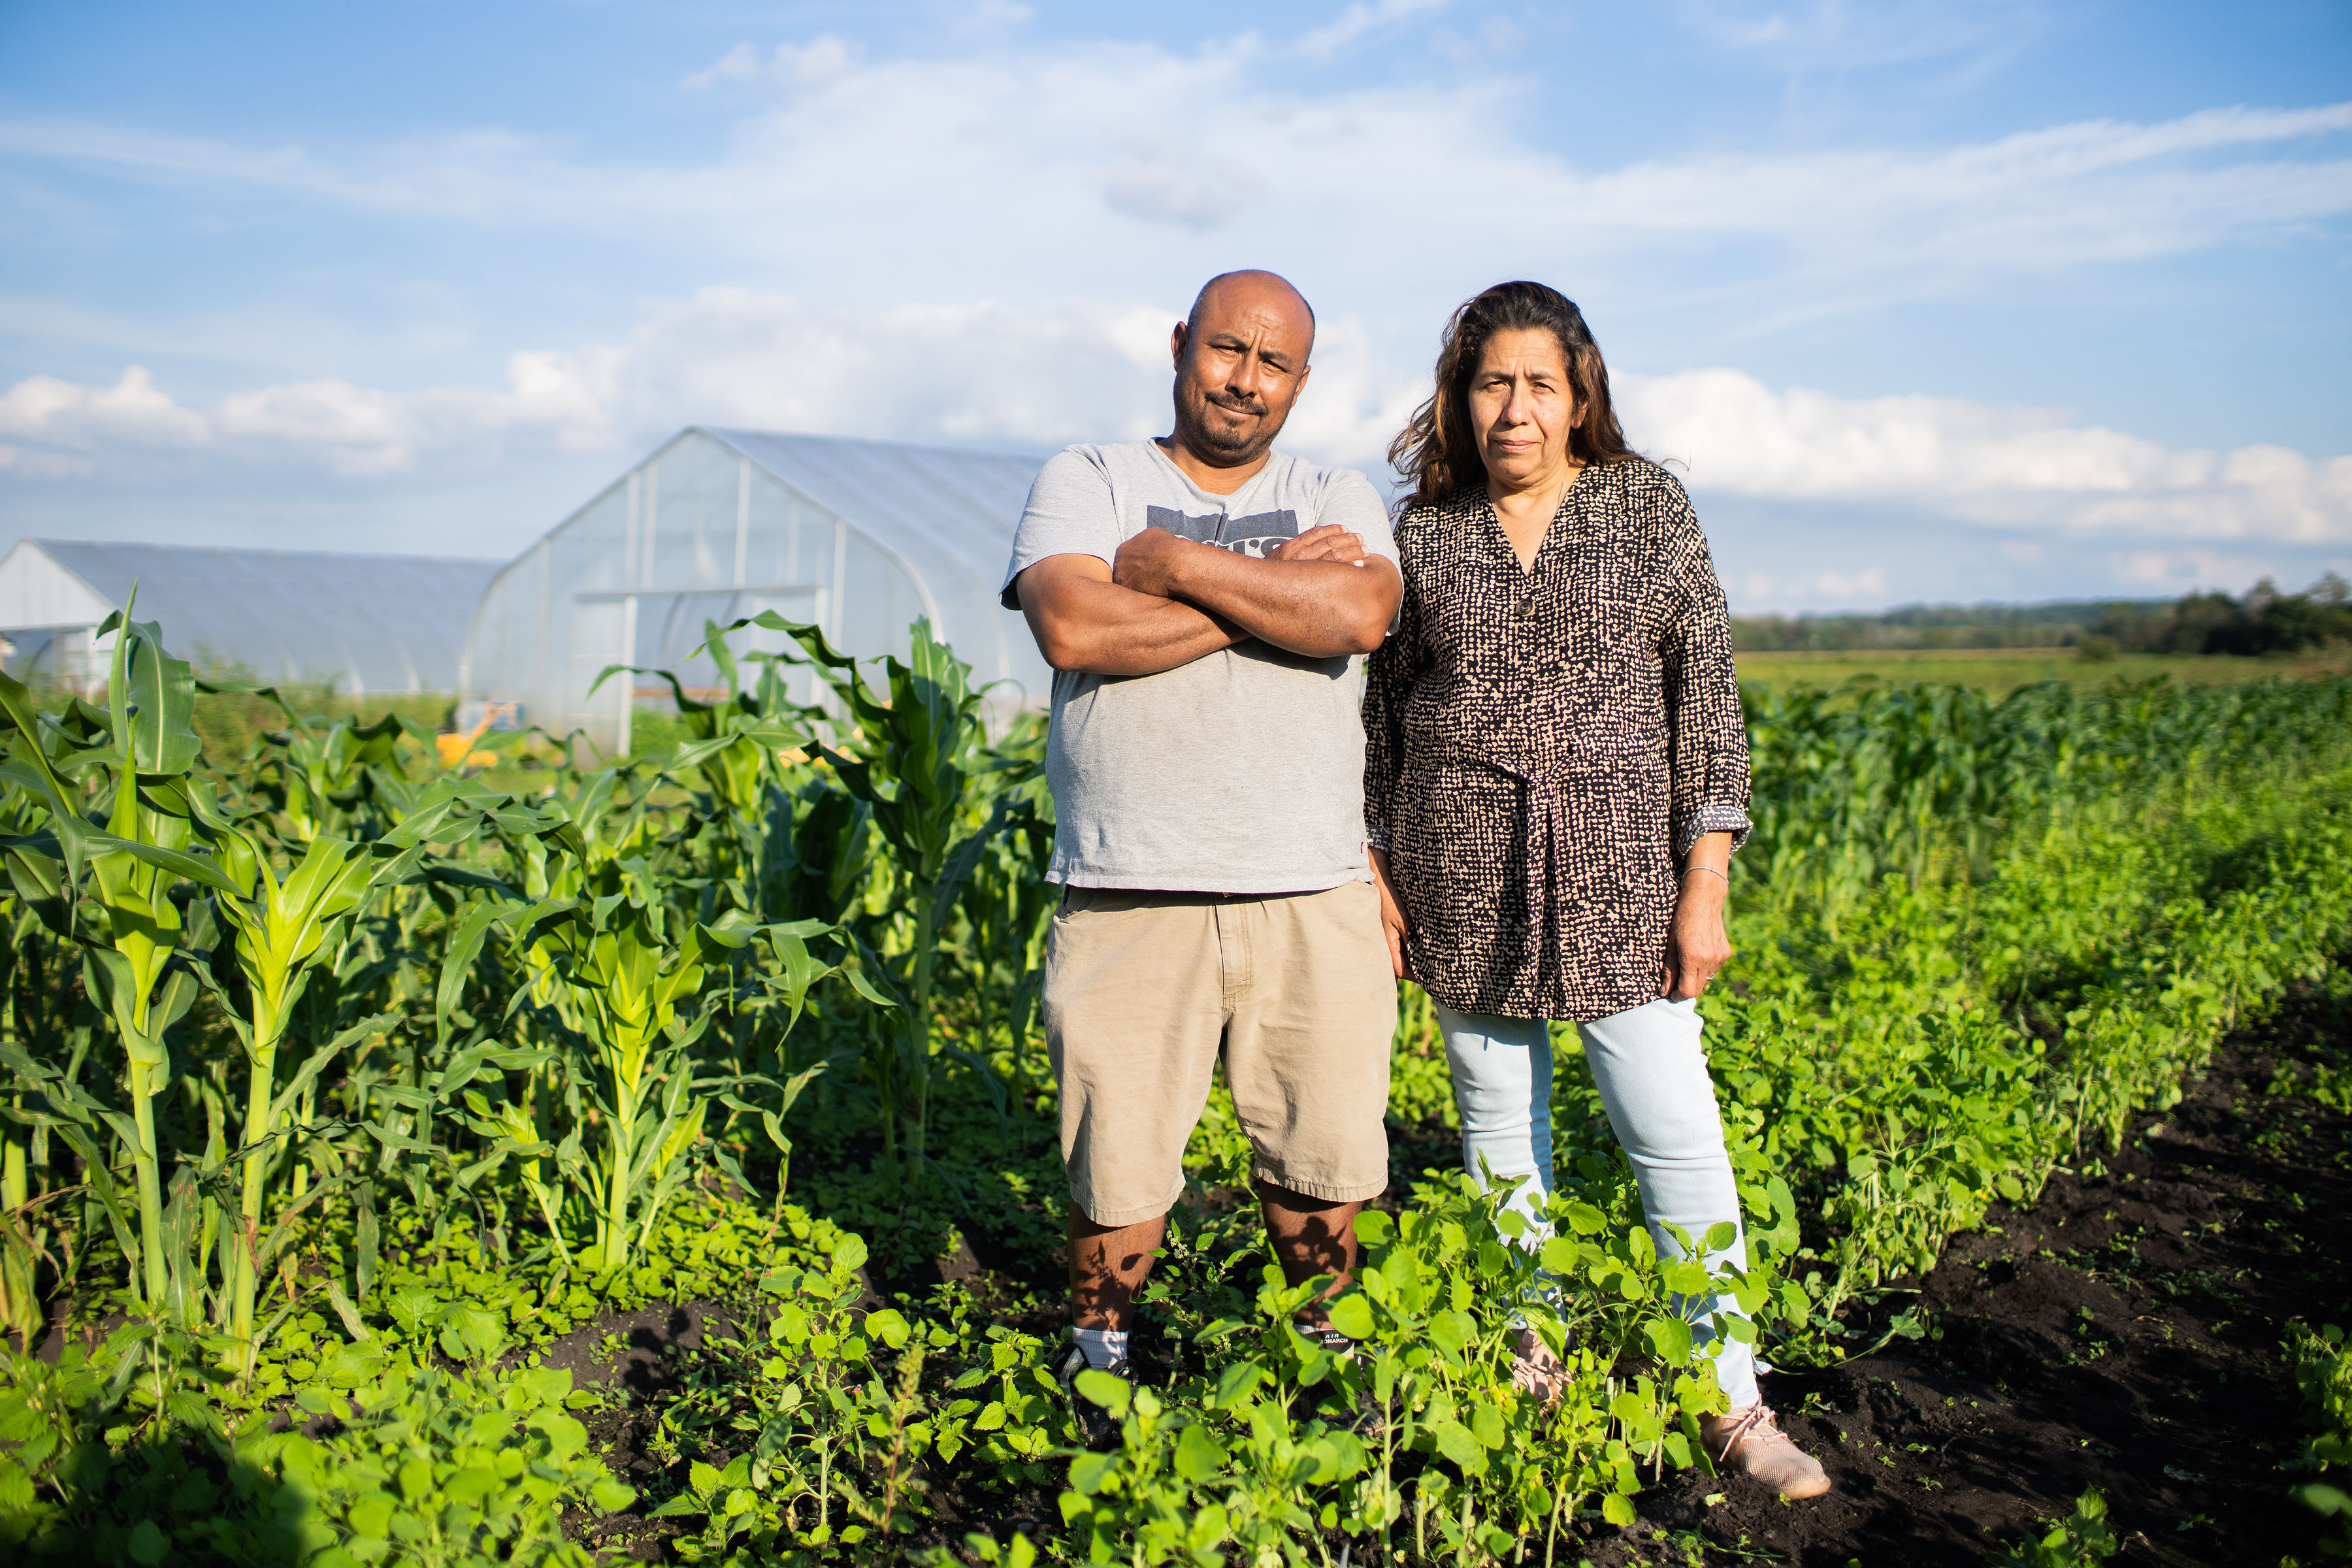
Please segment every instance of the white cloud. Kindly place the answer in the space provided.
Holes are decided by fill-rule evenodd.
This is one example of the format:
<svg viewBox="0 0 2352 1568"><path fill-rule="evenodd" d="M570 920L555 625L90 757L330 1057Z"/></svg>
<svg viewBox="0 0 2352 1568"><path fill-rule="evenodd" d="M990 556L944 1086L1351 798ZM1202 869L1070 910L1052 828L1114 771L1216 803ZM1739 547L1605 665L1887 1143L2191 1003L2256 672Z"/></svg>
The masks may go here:
<svg viewBox="0 0 2352 1568"><path fill-rule="evenodd" d="M1171 331L1184 303L906 305L877 312L817 305L795 297L739 289L713 289L653 306L626 342L578 353L521 353L510 358L505 389L450 385L394 394L332 381L279 384L232 394L204 412L175 404L134 366L113 390L35 377L0 395L0 435L62 454L103 452L121 468L167 464L178 447L202 447L227 460L295 461L346 475L389 474L472 463L504 441L551 443L573 451L649 438L697 423L1048 451L1074 440L1138 438L1167 428ZM1308 396L1290 422L1290 444L1327 457L1372 464L1409 410L1414 389L1381 374L1362 323L1347 318L1323 323Z"/></svg>
<svg viewBox="0 0 2352 1568"><path fill-rule="evenodd" d="M594 353L576 357L527 352L511 356L506 390L460 386L391 394L333 380L277 384L227 395L207 412L184 406L156 386L146 368L131 365L113 387L84 386L45 376L27 377L0 395L0 468L28 478L140 479L186 472L191 464L293 466L348 476L374 476L414 469L425 458L445 467L478 457L511 433L536 436L569 450L611 443L612 353Z"/></svg>
<svg viewBox="0 0 2352 1568"><path fill-rule="evenodd" d="M684 78L683 86L701 91L730 82L762 80L789 89L818 86L848 73L856 58L853 47L838 36L826 33L804 44L781 43L764 58L750 42L738 43L710 67Z"/></svg>
<svg viewBox="0 0 2352 1568"><path fill-rule="evenodd" d="M90 450L108 444L183 447L204 441L207 434L203 419L178 405L154 386L150 371L131 364L111 388L80 385L41 374L27 378L0 395L0 436L36 441L76 450Z"/></svg>
<svg viewBox="0 0 2352 1568"><path fill-rule="evenodd" d="M980 0L956 17L953 26L958 32L967 37L985 37L1003 35L1015 30L1034 19L1035 10L1031 5L1014 3L1011 0Z"/></svg>
<svg viewBox="0 0 2352 1568"><path fill-rule="evenodd" d="M1362 38L1404 21L1433 15L1445 8L1448 0L1374 0L1369 4L1355 0L1330 22L1307 32L1292 46L1291 52L1308 59L1326 62Z"/></svg>
<svg viewBox="0 0 2352 1568"><path fill-rule="evenodd" d="M596 235L690 257L698 276L784 278L797 293L850 300L1091 294L1111 257L1147 291L1222 264L1220 219L1256 191L1280 193L1285 222L1265 239L1299 270L1385 299L1459 296L1463 255L1454 225L1400 220L1400 191L1507 191L1514 217L1507 265L1579 277L1580 290L1622 289L1662 309L1680 300L1731 300L1755 322L1952 293L1990 279L2200 251L2352 214L2352 161L2326 155L2352 127L2352 103L2299 109L2217 108L2152 125L2091 121L1958 145L1667 156L1600 169L1538 138L1575 134L1547 105L1548 78L1491 75L1332 89L1300 85L1283 48L1244 35L1183 54L1149 44L1055 43L973 48L950 58L866 59L831 35L768 50L739 45L693 80L772 83L710 159L673 163L585 161L554 142L493 131L420 138L352 152L247 145L95 123L21 120L0 124L0 152L173 184L245 186L363 212L558 236ZM1391 3L1352 7L1318 35L1335 47L1412 8ZM1138 246L1137 221L1198 231L1192 244ZM1750 258L1727 283L1726 246Z"/></svg>
<svg viewBox="0 0 2352 1568"><path fill-rule="evenodd" d="M2173 538L2258 539L2305 544L2352 542L2352 457L2313 458L2278 447L2251 447L2226 453L2170 448L2112 430L2070 425L2059 412L1912 395L1853 401L1800 388L1777 392L1737 370L1705 370L1658 377L1624 376L1621 397L1629 434L1646 453L1685 463L1694 490L1782 500L1901 503L1958 520L2013 529L2139 532Z"/></svg>
<svg viewBox="0 0 2352 1568"><path fill-rule="evenodd" d="M2013 48L2039 32L2040 0L1815 0L1793 5L1785 0L1680 0L1674 9L1702 37L1724 47L1758 53L1790 69L1851 68L1893 65L1984 50Z"/></svg>
<svg viewBox="0 0 2352 1568"><path fill-rule="evenodd" d="M2133 551L2116 553L2109 563L2117 580L2141 594L2175 595L2192 589L2242 585L2272 574L2272 564L2266 558L2203 549L2179 551Z"/></svg>
<svg viewBox="0 0 2352 1568"><path fill-rule="evenodd" d="M233 394L205 411L181 406L134 365L110 388L35 376L0 394L0 466L17 476L63 478L73 464L98 458L109 475L169 469L192 458L299 465L347 476L456 472L512 448L598 449L647 442L686 424L703 423L1045 451L1075 440L1143 437L1168 426L1169 332L1182 301L913 304L870 311L747 289L713 289L651 306L627 341L573 353L516 353L501 387L445 386L391 393L330 380L279 384ZM2057 534L2207 545L2229 540L2305 546L2352 543L2352 457L2318 458L2260 445L2226 452L2171 448L2114 430L2072 424L2061 412L1912 395L1852 400L1802 388L1774 389L1738 371L1619 376L1622 416L1638 448L1677 465L1696 494L1936 516L2032 538ZM1419 375L1384 364L1360 319L1340 316L1323 322L1312 381L1285 437L1292 450L1380 472L1386 445L1425 390ZM1808 583L1810 591L1839 599L1871 596L1884 582L1857 567Z"/></svg>
<svg viewBox="0 0 2352 1568"><path fill-rule="evenodd" d="M1104 306L907 305L877 313L821 306L793 297L737 289L715 289L656 306L619 353L616 415L624 427L650 432L695 422L919 441L1050 447L1082 438L1141 437L1164 423L1165 384L1152 371L1167 363L1167 333L1181 307Z"/></svg>
<svg viewBox="0 0 2352 1568"><path fill-rule="evenodd" d="M682 79L682 85L692 90L706 90L728 82L752 80L763 73L764 63L757 47L748 42L738 42L710 66Z"/></svg>
<svg viewBox="0 0 2352 1568"><path fill-rule="evenodd" d="M332 471L355 477L411 469L422 456L476 452L510 432L543 436L572 450L610 444L611 355L568 356L526 353L511 356L507 390L445 386L407 394L387 394L333 380L276 385L228 395L210 414L210 426L226 444L310 454Z"/></svg>
<svg viewBox="0 0 2352 1568"><path fill-rule="evenodd" d="M2109 121L2081 122L1937 152L1864 150L1644 163L1579 184L1573 221L1649 244L1740 237L1777 244L1782 259L1741 289L1759 302L1759 326L1914 299L1950 296L1983 279L2184 254L2352 212L2352 161L2229 155L2338 135L2352 128L2352 103L2307 110L2214 110L2151 126Z"/></svg>
<svg viewBox="0 0 2352 1568"><path fill-rule="evenodd" d="M1103 179L1103 196L1108 206L1130 216L1175 224L1199 231L1222 226L1256 202L1259 183L1244 168L1165 155L1150 159L1130 158L1113 167Z"/></svg>
<svg viewBox="0 0 2352 1568"><path fill-rule="evenodd" d="M1874 565L1853 571L1829 570L1816 573L1747 572L1726 585L1738 606L1768 606L1780 605L1884 601L1889 592L1885 568Z"/></svg>
<svg viewBox="0 0 2352 1568"><path fill-rule="evenodd" d="M0 443L0 472L30 479L58 479L85 478L96 471L96 465L92 460L65 453L32 450Z"/></svg>

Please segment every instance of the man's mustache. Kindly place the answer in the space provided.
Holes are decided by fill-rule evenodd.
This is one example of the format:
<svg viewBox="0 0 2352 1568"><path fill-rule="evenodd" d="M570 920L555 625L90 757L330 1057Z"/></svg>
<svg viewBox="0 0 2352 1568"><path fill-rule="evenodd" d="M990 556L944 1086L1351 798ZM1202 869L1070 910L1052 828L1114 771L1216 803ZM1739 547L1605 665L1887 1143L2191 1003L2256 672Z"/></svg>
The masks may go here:
<svg viewBox="0 0 2352 1568"><path fill-rule="evenodd" d="M1203 395L1205 400L1218 406L1233 411L1261 416L1268 412L1263 403L1254 398L1206 391Z"/></svg>

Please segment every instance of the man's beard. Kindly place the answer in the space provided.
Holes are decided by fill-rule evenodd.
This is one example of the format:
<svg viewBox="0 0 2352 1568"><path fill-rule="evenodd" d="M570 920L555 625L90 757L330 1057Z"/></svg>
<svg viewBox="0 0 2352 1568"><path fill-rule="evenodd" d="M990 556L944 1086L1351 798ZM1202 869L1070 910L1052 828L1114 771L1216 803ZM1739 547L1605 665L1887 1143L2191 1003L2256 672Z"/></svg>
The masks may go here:
<svg viewBox="0 0 2352 1568"><path fill-rule="evenodd" d="M1260 416L1261 424L1229 429L1200 414L1187 420L1187 438L1198 447L1219 456L1245 458L1270 442L1275 433L1262 421L1266 412L1264 406L1233 403L1204 393L1201 401L1222 407Z"/></svg>

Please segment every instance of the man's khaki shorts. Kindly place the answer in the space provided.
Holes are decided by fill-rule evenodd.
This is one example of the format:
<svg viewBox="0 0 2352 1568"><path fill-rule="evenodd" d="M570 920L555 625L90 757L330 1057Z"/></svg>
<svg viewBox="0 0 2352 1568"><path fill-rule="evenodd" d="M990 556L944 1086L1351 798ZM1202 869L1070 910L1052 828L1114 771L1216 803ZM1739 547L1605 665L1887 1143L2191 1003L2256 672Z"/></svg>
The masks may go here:
<svg viewBox="0 0 2352 1568"><path fill-rule="evenodd" d="M1053 921L1042 1000L1051 1062L1060 1090L1060 1135L1074 1205L1100 1226L1134 1224L1166 1214L1183 1191L1181 1154L1206 1105L1221 1051L1240 1123L1253 1143L1257 1179L1307 1197L1349 1202L1377 1196L1388 1184L1388 1151L1383 1121L1398 1001L1374 887L1354 881L1326 891L1264 897L1071 888Z"/></svg>

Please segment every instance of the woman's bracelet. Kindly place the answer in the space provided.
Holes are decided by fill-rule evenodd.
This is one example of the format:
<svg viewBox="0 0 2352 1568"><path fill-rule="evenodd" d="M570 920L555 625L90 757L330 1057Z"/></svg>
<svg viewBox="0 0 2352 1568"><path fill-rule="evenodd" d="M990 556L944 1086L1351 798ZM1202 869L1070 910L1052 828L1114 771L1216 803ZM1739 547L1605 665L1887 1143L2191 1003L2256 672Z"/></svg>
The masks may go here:
<svg viewBox="0 0 2352 1568"><path fill-rule="evenodd" d="M1693 871L1705 871L1717 876L1726 881L1727 886L1728 879L1727 873L1716 868L1702 864L1693 864L1683 868L1683 875L1686 875Z"/></svg>

